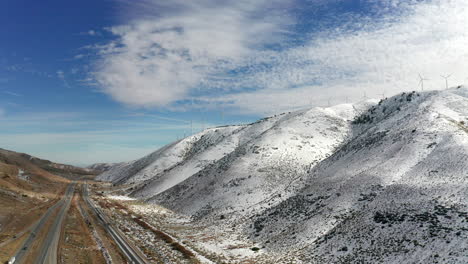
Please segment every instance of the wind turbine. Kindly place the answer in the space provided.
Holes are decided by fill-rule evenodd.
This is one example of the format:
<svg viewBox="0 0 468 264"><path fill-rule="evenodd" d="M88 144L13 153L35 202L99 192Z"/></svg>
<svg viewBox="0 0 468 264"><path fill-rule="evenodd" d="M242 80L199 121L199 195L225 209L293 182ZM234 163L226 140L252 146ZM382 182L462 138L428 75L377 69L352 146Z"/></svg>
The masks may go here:
<svg viewBox="0 0 468 264"><path fill-rule="evenodd" d="M424 81L426 80L430 80L425 78L420 74L419 73L420 83L419 84L421 85L421 89L423 92L424 88Z"/></svg>
<svg viewBox="0 0 468 264"><path fill-rule="evenodd" d="M363 99L364 101L368 99L368 98L365 91L364 91L363 95Z"/></svg>
<svg viewBox="0 0 468 264"><path fill-rule="evenodd" d="M191 136L193 135L193 116L191 116L190 124ZM194 100L192 96L191 98L191 111L195 110L194 109Z"/></svg>
<svg viewBox="0 0 468 264"><path fill-rule="evenodd" d="M382 95L382 99L385 99L385 90L383 90L383 92L379 95Z"/></svg>
<svg viewBox="0 0 468 264"><path fill-rule="evenodd" d="M223 126L224 124L224 120L225 116L224 109L224 105L221 105L221 121Z"/></svg>
<svg viewBox="0 0 468 264"><path fill-rule="evenodd" d="M453 75L451 74L450 74L446 76L441 75L441 77L445 79L446 83L446 89L448 89L448 78L449 78Z"/></svg>

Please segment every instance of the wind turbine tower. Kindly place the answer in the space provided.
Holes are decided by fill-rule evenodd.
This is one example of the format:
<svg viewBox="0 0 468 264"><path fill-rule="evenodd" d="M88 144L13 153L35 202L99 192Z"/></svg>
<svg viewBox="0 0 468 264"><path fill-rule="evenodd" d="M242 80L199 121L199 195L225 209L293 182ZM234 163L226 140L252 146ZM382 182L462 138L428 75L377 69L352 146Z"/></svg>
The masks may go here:
<svg viewBox="0 0 468 264"><path fill-rule="evenodd" d="M192 136L193 134L193 116L191 116L190 124L191 134ZM194 100L192 96L191 98L191 111L195 110L194 109Z"/></svg>
<svg viewBox="0 0 468 264"><path fill-rule="evenodd" d="M430 80L425 78L420 74L419 73L420 83L419 83L421 86L421 90L424 91L424 81L428 80Z"/></svg>
<svg viewBox="0 0 468 264"><path fill-rule="evenodd" d="M224 110L224 106L222 106L221 109L221 120L223 126L224 124L224 119L225 115Z"/></svg>
<svg viewBox="0 0 468 264"><path fill-rule="evenodd" d="M446 76L441 75L441 77L445 79L446 84L446 88L447 90L449 88L448 83L448 79L453 75L451 74L450 74Z"/></svg>
<svg viewBox="0 0 468 264"><path fill-rule="evenodd" d="M385 99L385 90L379 95L382 95L382 99Z"/></svg>
<svg viewBox="0 0 468 264"><path fill-rule="evenodd" d="M365 91L364 90L363 96L363 100L366 101L368 98Z"/></svg>

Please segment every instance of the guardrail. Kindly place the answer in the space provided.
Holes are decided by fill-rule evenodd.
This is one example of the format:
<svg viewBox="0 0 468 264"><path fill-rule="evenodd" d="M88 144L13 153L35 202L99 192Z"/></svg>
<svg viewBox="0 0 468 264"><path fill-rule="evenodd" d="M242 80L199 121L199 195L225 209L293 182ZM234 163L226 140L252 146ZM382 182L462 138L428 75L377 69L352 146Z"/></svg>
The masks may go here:
<svg viewBox="0 0 468 264"><path fill-rule="evenodd" d="M147 264L147 262L143 259L140 256L127 242L122 236L110 223L110 222L102 211L94 205L94 204L89 198L88 193L88 189L87 184L83 184L83 197L85 201L92 210L102 224L104 228L114 240L119 248L124 254L129 261L133 264Z"/></svg>

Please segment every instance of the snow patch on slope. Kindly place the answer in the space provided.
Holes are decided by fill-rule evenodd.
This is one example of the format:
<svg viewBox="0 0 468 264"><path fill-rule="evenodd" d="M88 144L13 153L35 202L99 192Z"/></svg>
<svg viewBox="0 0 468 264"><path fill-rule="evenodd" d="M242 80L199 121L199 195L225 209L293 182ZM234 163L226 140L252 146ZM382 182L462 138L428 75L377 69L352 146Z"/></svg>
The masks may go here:
<svg viewBox="0 0 468 264"><path fill-rule="evenodd" d="M203 149L197 148L198 142L202 140L206 141L206 145L215 144L223 137L231 133L235 130L240 128L237 126L231 126L229 127L225 127L209 129L197 134L167 145L141 159L135 161L118 164L112 167L107 171L97 177L98 180L109 181L120 184L127 183L135 183L147 180L172 167Z"/></svg>

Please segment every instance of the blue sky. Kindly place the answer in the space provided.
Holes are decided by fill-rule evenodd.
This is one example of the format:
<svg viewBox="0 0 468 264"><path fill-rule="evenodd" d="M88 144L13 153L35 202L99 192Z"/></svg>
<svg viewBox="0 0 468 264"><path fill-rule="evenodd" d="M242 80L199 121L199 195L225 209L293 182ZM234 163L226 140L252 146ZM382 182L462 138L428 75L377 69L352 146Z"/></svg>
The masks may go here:
<svg viewBox="0 0 468 264"><path fill-rule="evenodd" d="M308 107L342 103L348 98L358 102L364 93L376 97L418 88L418 73L430 79L424 86L431 89L444 89L445 81L439 76L452 73L450 83L454 85L466 81L468 4L461 0L444 1L356 0L232 1L226 0L171 1L151 0L132 1L120 0L45 1L7 0L0 2L0 147L28 153L61 162L82 165L98 162L114 162L135 159L189 133L192 120L195 132L209 126L249 122L266 115Z"/></svg>

